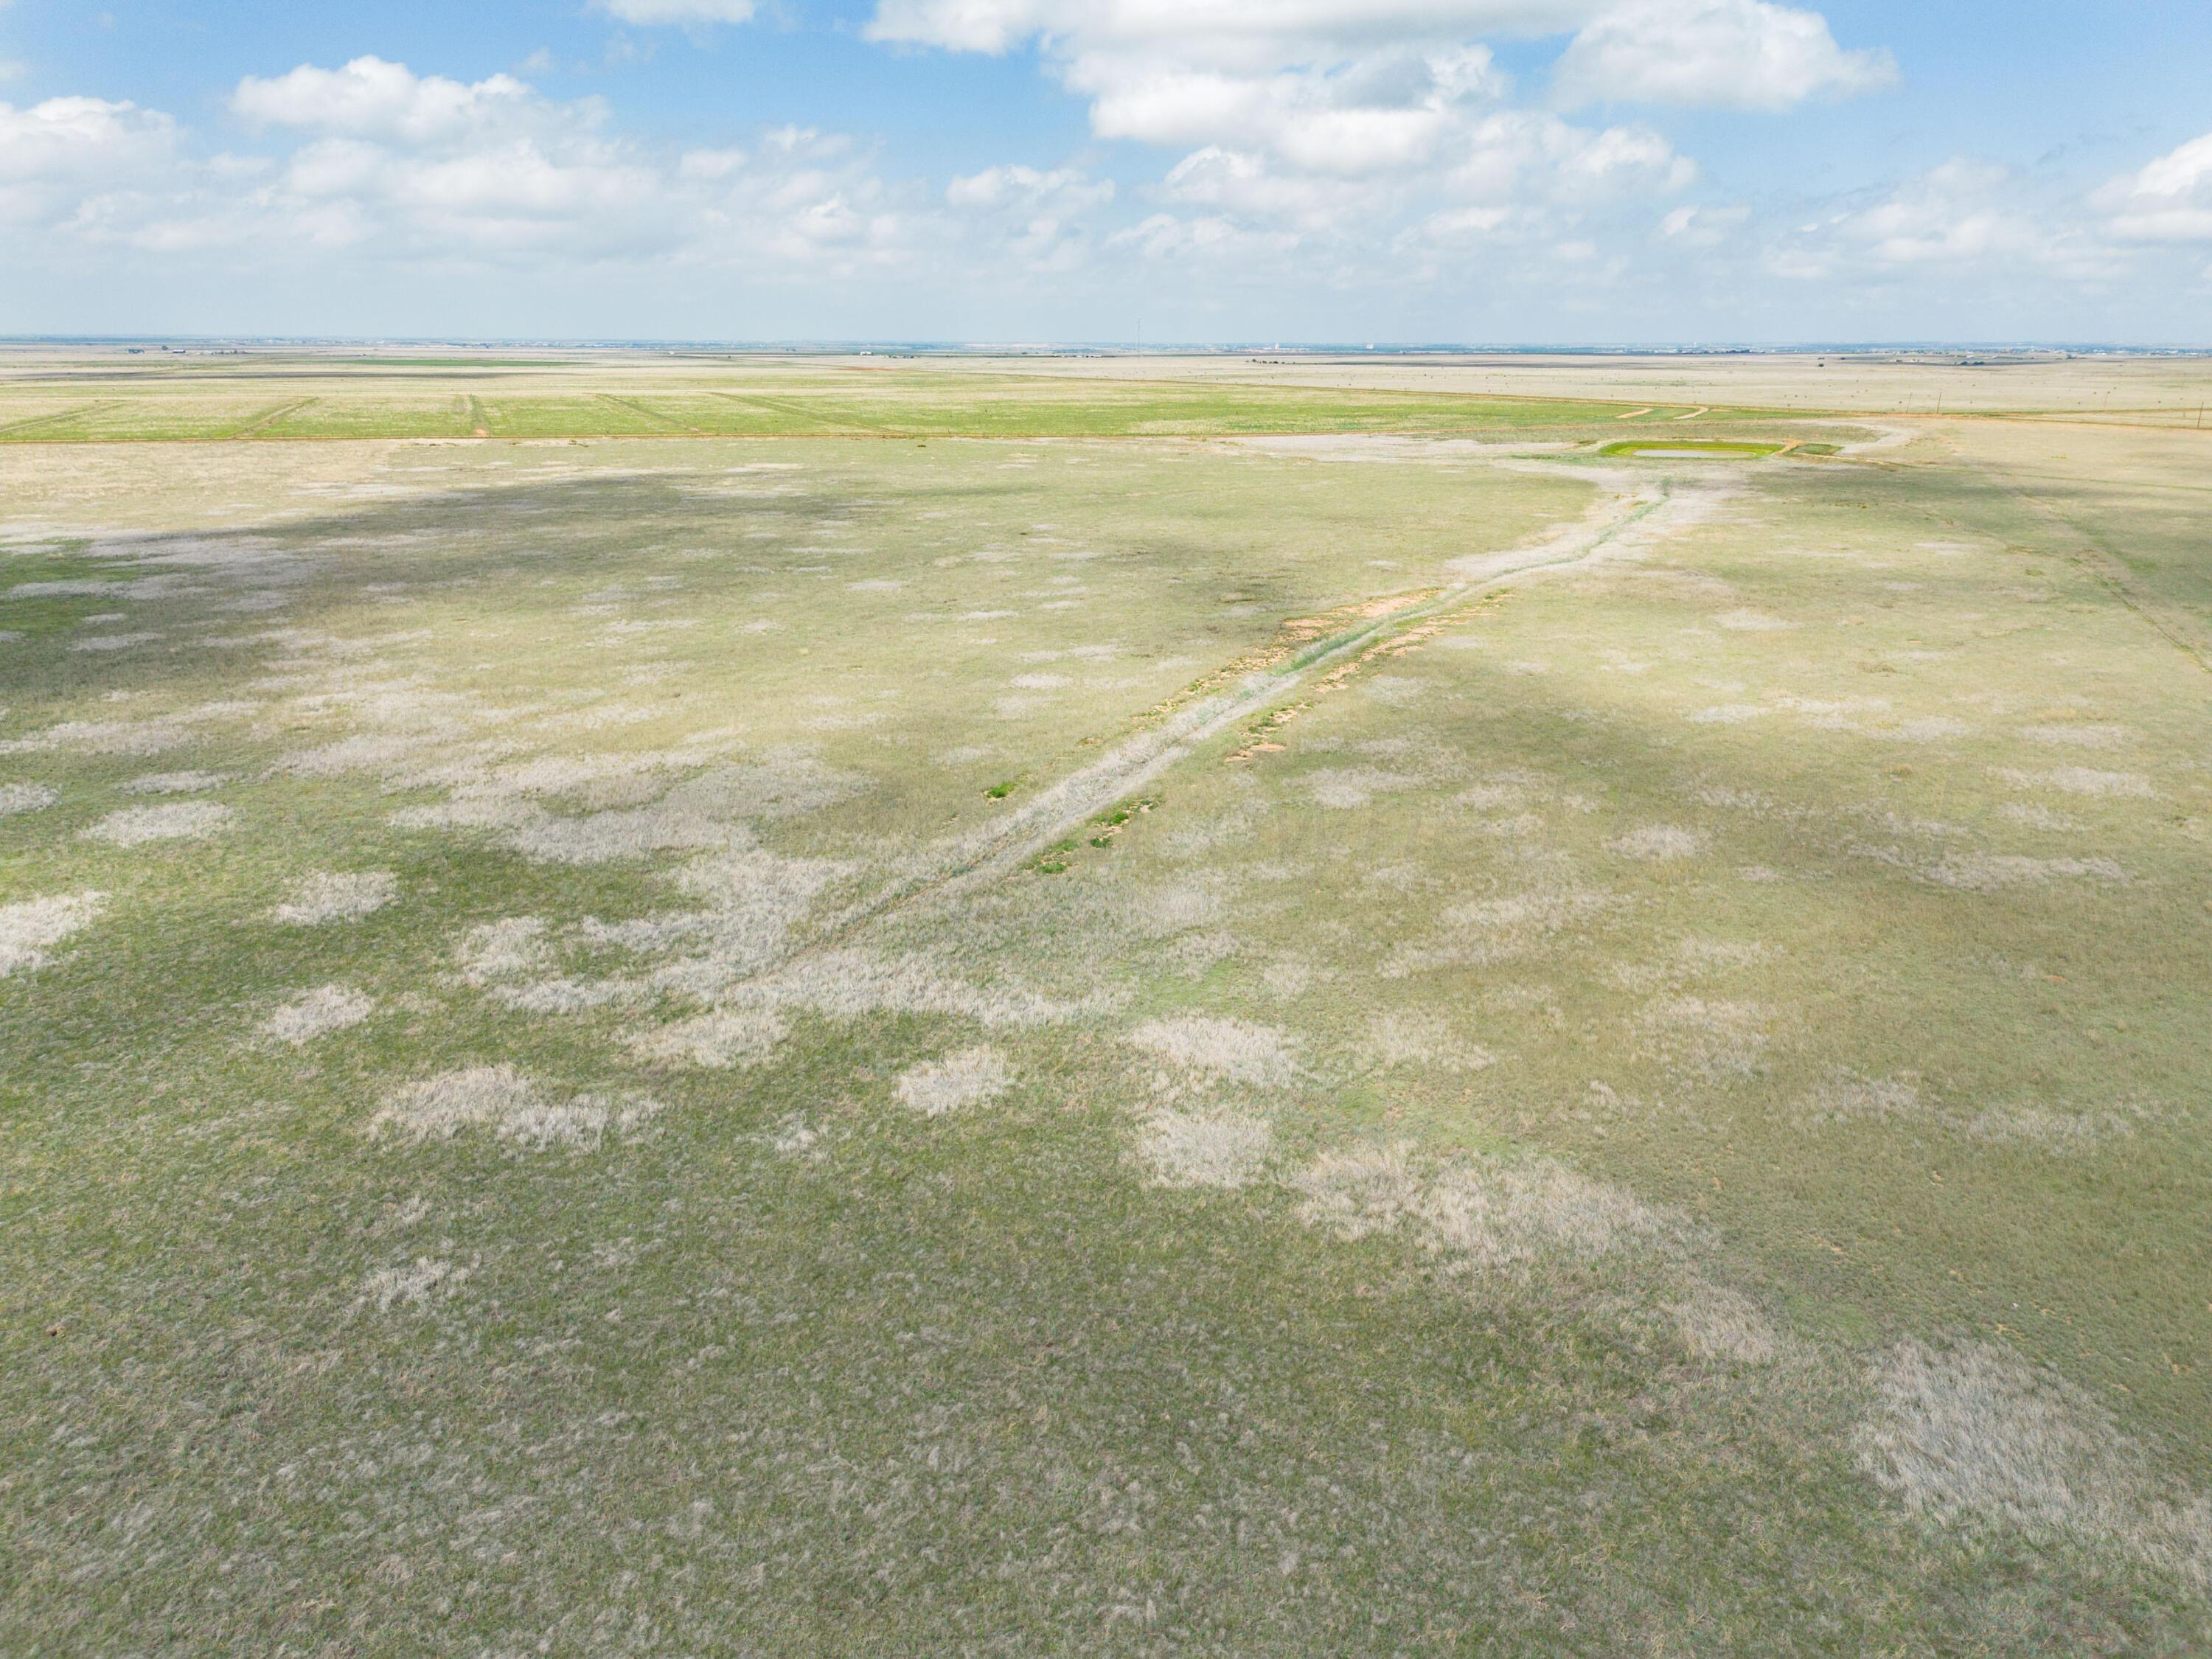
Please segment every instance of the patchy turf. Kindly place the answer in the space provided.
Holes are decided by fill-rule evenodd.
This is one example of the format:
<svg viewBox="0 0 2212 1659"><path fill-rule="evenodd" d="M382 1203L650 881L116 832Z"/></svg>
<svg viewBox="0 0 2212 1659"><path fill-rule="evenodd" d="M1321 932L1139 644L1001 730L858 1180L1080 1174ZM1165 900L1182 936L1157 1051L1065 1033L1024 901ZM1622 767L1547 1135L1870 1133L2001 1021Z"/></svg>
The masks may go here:
<svg viewBox="0 0 2212 1659"><path fill-rule="evenodd" d="M1 397L0 691L0 1648L10 1652L2186 1653L2212 1644L2212 1307L2200 987L2212 980L2212 817L2197 569L2173 508L2202 453L2099 429L2063 472L2050 426L1754 416L1702 398L1695 430L1765 460L1717 468L1665 432L1687 405L769 362L678 380L630 359L505 364L301 362L299 386L126 373L66 399L19 380ZM490 437L401 441L433 416ZM1616 459L1624 409L1661 435Z"/></svg>

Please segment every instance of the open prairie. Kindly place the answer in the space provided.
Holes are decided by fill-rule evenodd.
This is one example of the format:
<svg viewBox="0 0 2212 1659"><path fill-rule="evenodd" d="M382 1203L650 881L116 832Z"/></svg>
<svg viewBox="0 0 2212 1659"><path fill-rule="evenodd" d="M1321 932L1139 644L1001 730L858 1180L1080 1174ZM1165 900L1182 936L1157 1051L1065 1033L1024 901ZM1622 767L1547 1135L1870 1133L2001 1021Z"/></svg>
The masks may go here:
<svg viewBox="0 0 2212 1659"><path fill-rule="evenodd" d="M0 357L0 1653L2180 1655L2212 1650L2212 361L2178 358L1979 364L1808 359L912 359L597 352L139 355L80 349Z"/></svg>

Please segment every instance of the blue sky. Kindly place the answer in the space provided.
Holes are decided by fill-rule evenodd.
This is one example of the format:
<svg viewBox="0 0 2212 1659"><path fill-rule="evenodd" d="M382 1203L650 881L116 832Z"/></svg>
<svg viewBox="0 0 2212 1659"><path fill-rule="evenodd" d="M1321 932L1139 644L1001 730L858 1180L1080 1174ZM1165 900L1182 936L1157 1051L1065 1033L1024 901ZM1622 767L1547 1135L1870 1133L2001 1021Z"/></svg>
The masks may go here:
<svg viewBox="0 0 2212 1659"><path fill-rule="evenodd" d="M2044 339L2212 344L2212 8L2200 0L2130 3L1672 0L488 0L333 7L265 0L0 0L0 331L620 337L1620 342Z"/></svg>

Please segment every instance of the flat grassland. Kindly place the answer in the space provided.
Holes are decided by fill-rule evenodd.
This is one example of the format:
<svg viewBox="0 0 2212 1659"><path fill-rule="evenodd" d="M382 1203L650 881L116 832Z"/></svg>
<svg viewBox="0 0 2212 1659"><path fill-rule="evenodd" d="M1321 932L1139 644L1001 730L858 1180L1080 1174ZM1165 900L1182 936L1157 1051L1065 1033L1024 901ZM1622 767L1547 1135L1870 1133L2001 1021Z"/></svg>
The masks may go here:
<svg viewBox="0 0 2212 1659"><path fill-rule="evenodd" d="M1966 367L1771 359L1436 362L802 358L701 353L126 355L0 356L0 1652L11 1654L2183 1654L2212 1648L2212 434L2193 425L2212 366L2184 359Z"/></svg>

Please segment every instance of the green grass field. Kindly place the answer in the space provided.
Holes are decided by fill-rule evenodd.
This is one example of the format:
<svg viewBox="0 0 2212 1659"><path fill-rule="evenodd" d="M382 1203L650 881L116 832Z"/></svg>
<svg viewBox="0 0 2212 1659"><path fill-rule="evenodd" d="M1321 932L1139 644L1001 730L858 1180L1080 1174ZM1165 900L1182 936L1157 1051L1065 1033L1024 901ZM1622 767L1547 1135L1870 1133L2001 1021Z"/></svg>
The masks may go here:
<svg viewBox="0 0 2212 1659"><path fill-rule="evenodd" d="M0 1653L2189 1655L2212 1647L2212 1244L2203 1006L2212 957L2203 441L2185 432L1712 410L1268 386L1133 384L953 368L576 361L416 387L411 365L268 359L299 386L94 358L0 385Z"/></svg>
<svg viewBox="0 0 2212 1659"><path fill-rule="evenodd" d="M461 361L368 364L334 357L246 368L220 359L202 368L29 373L0 383L0 443L343 440L489 436L513 439L651 436L1105 438L1354 432L1462 435L1603 432L1661 430L1694 415L1699 432L1750 416L1791 426L1802 417L1688 405L1653 408L1601 400L1327 390L1253 384L1099 383L982 372L952 374L805 363L616 366L487 360L469 373Z"/></svg>

